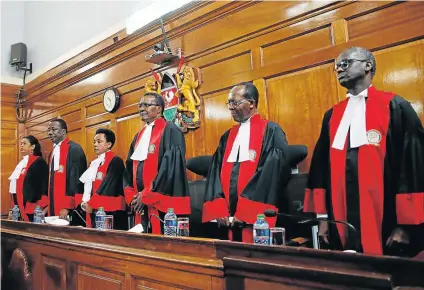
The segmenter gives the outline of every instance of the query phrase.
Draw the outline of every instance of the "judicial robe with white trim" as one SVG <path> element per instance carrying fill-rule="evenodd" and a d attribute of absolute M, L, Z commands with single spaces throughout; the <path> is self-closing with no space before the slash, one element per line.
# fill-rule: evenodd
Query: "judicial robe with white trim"
<path fill-rule="evenodd" d="M 337 249 L 355 248 L 366 253 L 380 255 L 387 252 L 384 246 L 394 227 L 401 227 L 411 235 L 411 247 L 418 251 L 424 247 L 424 129 L 416 113 L 408 102 L 395 94 L 376 90 L 370 86 L 366 103 L 366 129 L 369 144 L 351 149 L 348 137 L 343 151 L 331 147 L 347 103 L 346 99 L 325 113 L 321 134 L 314 150 L 305 197 L 304 211 L 320 214 L 328 214 L 330 219 L 346 221 L 354 225 L 360 233 L 359 244 L 352 233 L 348 232 L 343 225 L 329 226 L 330 243 Z"/>
<path fill-rule="evenodd" d="M 48 205 L 48 200 L 47 196 L 48 188 L 48 166 L 45 160 L 40 156 L 29 154 L 27 166 L 23 169 L 17 181 L 16 194 L 13 194 L 13 198 L 14 204 L 19 206 L 22 218 L 26 221 L 33 221 L 28 218 L 28 215 L 33 215 L 35 209 L 38 204 L 42 208 Z"/>
<path fill-rule="evenodd" d="M 95 179 L 92 186 L 92 191 L 90 199 L 87 203 L 89 206 L 96 210 L 100 207 L 103 207 L 106 213 L 114 216 L 114 229 L 123 230 L 127 230 L 128 228 L 127 216 L 125 211 L 126 207 L 123 188 L 123 177 L 125 170 L 124 161 L 112 151 L 106 152 L 104 161 L 98 168 Z M 94 227 L 94 220 L 95 214 L 94 211 L 91 215 L 86 214 L 87 227 Z M 83 195 L 81 194 L 75 194 L 75 204 L 81 204 Z"/>
<path fill-rule="evenodd" d="M 287 211 L 288 207 L 284 190 L 291 176 L 291 169 L 286 154 L 288 146 L 285 134 L 279 125 L 273 122 L 261 119 L 261 115 L 257 114 L 250 119 L 251 124 L 250 133 L 249 150 L 250 160 L 242 162 L 227 162 L 231 150 L 240 125 L 235 126 L 226 132 L 221 138 L 217 149 L 213 157 L 207 178 L 205 197 L 202 222 L 207 222 L 217 218 L 235 216 L 246 224 L 254 225 L 258 214 L 263 214 L 266 209 Z M 245 227 L 246 231 L 242 231 L 242 241 L 247 242 L 252 242 L 252 235 L 251 228 Z M 266 218 L 271 227 L 276 225 L 276 218 Z"/>
<path fill-rule="evenodd" d="M 174 123 L 169 122 L 162 118 L 155 120 L 149 145 L 149 152 L 146 160 L 142 161 L 131 160 L 131 157 L 140 140 L 145 128 L 135 135 L 130 147 L 126 161 L 126 168 L 124 176 L 124 192 L 126 201 L 129 206 L 136 193 L 141 193 L 141 201 L 147 206 L 144 210 L 143 221 L 141 220 L 140 215 L 136 215 L 136 223 L 143 222 L 143 227 L 147 228 L 147 222 L 151 220 L 153 234 L 161 234 L 161 227 L 157 218 L 149 218 L 150 214 L 161 215 L 167 212 L 168 208 L 173 208 L 176 215 L 187 215 L 191 213 L 189 192 L 185 161 L 185 152 L 186 148 L 184 135 Z"/>

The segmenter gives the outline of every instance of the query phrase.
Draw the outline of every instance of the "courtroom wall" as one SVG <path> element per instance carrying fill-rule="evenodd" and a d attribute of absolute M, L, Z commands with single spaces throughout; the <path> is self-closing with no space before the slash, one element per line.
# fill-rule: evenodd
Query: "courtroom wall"
<path fill-rule="evenodd" d="M 19 91 L 19 86 L 0 83 L 1 105 L 0 129 L 1 131 L 0 138 L 0 144 L 1 148 L 0 152 L 1 174 L 1 184 L 0 188 L 1 192 L 1 214 L 6 213 L 10 207 L 9 181 L 8 178 L 15 168 L 19 159 L 19 137 L 24 137 L 19 135 L 19 125 L 17 121 L 15 108 L 16 92 Z M 23 132 L 23 124 L 21 129 Z"/>
<path fill-rule="evenodd" d="M 201 127 L 186 134 L 187 158 L 213 153 L 221 136 L 233 123 L 225 104 L 229 89 L 236 83 L 244 81 L 254 81 L 260 91 L 259 110 L 262 116 L 280 124 L 285 131 L 290 144 L 306 144 L 310 154 L 300 166 L 301 172 L 307 172 L 315 143 L 319 135 L 323 115 L 332 105 L 345 98 L 345 90 L 339 86 L 333 68 L 334 58 L 347 47 L 362 46 L 372 50 L 377 58 L 377 72 L 374 82 L 377 88 L 389 91 L 395 91 L 413 103 L 423 122 L 424 118 L 423 106 L 424 100 L 423 72 L 424 68 L 424 2 L 391 2 L 371 1 L 349 2 L 315 1 L 309 2 L 197 2 L 186 10 L 175 13 L 166 19 L 165 26 L 171 47 L 183 49 L 187 65 L 199 67 L 203 79 L 198 91 L 201 98 Z M 171 67 L 159 67 L 145 62 L 144 55 L 152 53 L 151 46 L 161 40 L 159 25 L 154 25 L 129 36 L 122 30 L 118 42 L 108 39 L 35 79 L 26 86 L 28 96 L 26 101 L 27 117 L 23 134 L 32 134 L 40 138 L 45 154 L 51 150 L 52 144 L 47 138 L 47 124 L 52 118 L 61 117 L 68 122 L 70 138 L 81 144 L 90 160 L 95 157 L 93 150 L 93 136 L 98 127 L 112 128 L 118 136 L 114 151 L 125 159 L 131 139 L 141 126 L 140 119 L 137 113 L 137 103 L 144 92 L 144 84 L 147 79 L 152 79 L 149 69 L 154 69 L 163 73 Z M 121 108 L 112 114 L 106 113 L 103 108 L 102 99 L 103 92 L 110 87 L 117 88 L 122 96 Z M 190 179 L 199 178 L 190 173 Z"/>

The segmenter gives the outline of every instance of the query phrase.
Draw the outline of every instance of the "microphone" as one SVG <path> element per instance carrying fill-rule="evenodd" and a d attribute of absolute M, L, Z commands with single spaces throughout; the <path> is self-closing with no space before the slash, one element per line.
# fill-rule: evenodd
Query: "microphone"
<path fill-rule="evenodd" d="M 289 214 L 283 213 L 278 213 L 274 210 L 270 209 L 268 209 L 264 211 L 264 215 L 267 217 L 283 216 L 288 217 L 292 217 L 298 219 L 303 219 L 297 222 L 299 224 L 308 224 L 313 222 L 322 221 L 323 221 L 334 224 L 343 224 L 354 232 L 355 237 L 357 242 L 356 243 L 358 246 L 359 242 L 359 234 L 356 228 L 351 224 L 347 222 L 343 221 L 335 220 L 331 220 L 327 218 L 323 217 L 309 218 L 305 219 L 305 217 L 303 216 Z"/>

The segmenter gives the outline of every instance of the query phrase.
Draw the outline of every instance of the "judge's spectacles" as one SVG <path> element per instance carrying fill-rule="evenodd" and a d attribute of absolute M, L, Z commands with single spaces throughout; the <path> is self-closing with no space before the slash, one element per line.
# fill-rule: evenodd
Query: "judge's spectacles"
<path fill-rule="evenodd" d="M 368 60 L 352 59 L 344 59 L 339 62 L 341 63 L 335 63 L 334 71 L 337 71 L 338 68 L 345 70 L 351 66 L 354 61 L 367 62 L 368 62 Z"/>
<path fill-rule="evenodd" d="M 229 108 L 233 108 L 237 107 L 243 103 L 248 102 L 250 102 L 254 100 L 246 99 L 245 100 L 235 101 L 230 101 L 226 103 L 227 107 Z"/>
<path fill-rule="evenodd" d="M 146 108 L 152 106 L 158 106 L 158 104 L 154 103 L 139 103 L 139 108 L 145 107 Z"/>

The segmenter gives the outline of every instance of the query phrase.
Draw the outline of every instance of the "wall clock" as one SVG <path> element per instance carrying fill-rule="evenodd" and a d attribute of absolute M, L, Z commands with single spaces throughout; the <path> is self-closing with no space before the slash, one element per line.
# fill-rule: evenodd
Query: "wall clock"
<path fill-rule="evenodd" d="M 120 103 L 120 99 L 121 97 L 117 89 L 112 88 L 106 90 L 103 96 L 103 103 L 104 107 L 107 112 L 112 113 L 116 111 L 119 107 Z"/>

